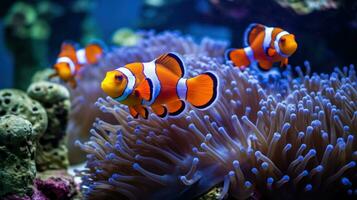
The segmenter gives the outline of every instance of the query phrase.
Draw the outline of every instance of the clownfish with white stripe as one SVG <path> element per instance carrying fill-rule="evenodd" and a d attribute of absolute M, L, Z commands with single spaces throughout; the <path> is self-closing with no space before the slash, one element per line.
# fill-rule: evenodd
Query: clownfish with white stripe
<path fill-rule="evenodd" d="M 147 120 L 149 114 L 148 107 L 157 115 L 162 118 L 168 116 L 177 116 L 185 111 L 186 102 L 199 109 L 205 109 L 212 105 L 218 97 L 218 78 L 214 73 L 210 72 L 204 73 L 192 78 L 185 78 L 185 67 L 183 62 L 177 54 L 173 53 L 167 53 L 150 62 L 142 63 L 137 62 L 129 64 L 106 73 L 105 79 L 101 83 L 102 90 L 108 95 L 117 101 L 123 104 L 128 105 L 130 114 L 135 118 L 142 117 Z"/>
<path fill-rule="evenodd" d="M 72 43 L 62 43 L 61 50 L 59 54 L 56 62 L 53 67 L 55 69 L 55 73 L 48 78 L 56 77 L 57 76 L 64 81 L 69 83 L 72 88 L 76 88 L 77 83 L 75 78 L 79 71 L 82 66 L 88 64 L 96 64 L 102 57 L 104 53 L 102 46 L 98 43 L 92 43 L 88 45 L 84 48 L 77 50 Z"/>
<path fill-rule="evenodd" d="M 250 25 L 246 30 L 244 36 L 244 44 L 245 48 L 239 49 L 230 49 L 226 51 L 226 59 L 232 61 L 234 65 L 243 69 L 253 63 L 258 62 L 258 66 L 261 70 L 266 71 L 272 68 L 272 67 L 275 62 L 280 62 L 280 66 L 288 66 L 288 58 L 296 51 L 298 46 L 294 35 L 280 28 L 274 27 L 269 27 L 259 24 L 254 23 Z"/>

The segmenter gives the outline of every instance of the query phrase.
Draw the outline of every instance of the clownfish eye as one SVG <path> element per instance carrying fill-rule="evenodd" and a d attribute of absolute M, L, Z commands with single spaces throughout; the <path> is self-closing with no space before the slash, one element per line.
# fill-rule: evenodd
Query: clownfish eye
<path fill-rule="evenodd" d="M 282 43 L 286 41 L 286 38 L 281 38 L 280 40 Z"/>
<path fill-rule="evenodd" d="M 116 80 L 121 81 L 122 81 L 123 77 L 122 75 L 116 75 L 115 78 Z"/>

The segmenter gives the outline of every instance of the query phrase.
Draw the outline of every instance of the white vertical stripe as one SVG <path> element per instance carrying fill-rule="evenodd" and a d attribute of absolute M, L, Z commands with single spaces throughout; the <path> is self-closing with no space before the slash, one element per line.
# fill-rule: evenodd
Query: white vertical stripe
<path fill-rule="evenodd" d="M 264 53 L 267 52 L 267 51 L 270 46 L 272 39 L 272 33 L 274 29 L 274 28 L 269 27 L 265 27 L 265 34 L 263 46 Z"/>
<path fill-rule="evenodd" d="M 146 105 L 152 105 L 156 99 L 159 94 L 161 90 L 161 86 L 160 81 L 156 73 L 156 66 L 155 59 L 154 61 L 143 63 L 144 70 L 144 74 L 146 78 L 149 78 L 152 82 L 152 93 L 153 91 L 152 97 L 150 101 L 143 100 L 143 104 Z"/>
<path fill-rule="evenodd" d="M 254 53 L 251 47 L 249 46 L 250 47 L 245 47 L 244 49 L 245 53 L 248 58 L 250 62 L 250 63 L 254 63 L 255 62 Z"/>
<path fill-rule="evenodd" d="M 281 51 L 279 44 L 279 42 L 281 38 L 282 37 L 289 34 L 287 31 L 283 31 L 281 32 L 277 35 L 275 40 L 274 43 L 274 47 L 276 51 L 277 51 L 280 56 L 287 58 L 289 56 L 285 54 Z"/>
<path fill-rule="evenodd" d="M 57 59 L 56 63 L 60 63 L 63 62 L 68 64 L 70 68 L 71 73 L 72 75 L 75 74 L 75 65 L 73 61 L 68 57 L 61 57 Z"/>
<path fill-rule="evenodd" d="M 86 59 L 85 49 L 81 49 L 76 51 L 76 55 L 78 62 L 78 63 L 82 65 L 87 63 L 87 57 Z"/>
<path fill-rule="evenodd" d="M 177 86 L 177 92 L 179 99 L 184 100 L 186 99 L 187 95 L 187 87 L 186 83 L 187 79 L 183 78 L 179 79 Z"/>
<path fill-rule="evenodd" d="M 117 68 L 116 70 L 122 73 L 126 76 L 127 80 L 127 84 L 125 89 L 122 94 L 122 95 L 116 98 L 115 99 L 115 100 L 120 101 L 122 101 L 126 99 L 133 91 L 135 85 L 136 79 L 135 77 L 130 70 L 124 67 L 120 67 L 122 68 Z"/>

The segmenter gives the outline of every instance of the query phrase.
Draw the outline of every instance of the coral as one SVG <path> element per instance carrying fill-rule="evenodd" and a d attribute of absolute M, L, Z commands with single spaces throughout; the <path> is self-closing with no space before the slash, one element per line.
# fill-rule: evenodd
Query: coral
<path fill-rule="evenodd" d="M 69 166 L 68 157 L 68 151 L 66 145 L 67 142 L 66 137 L 66 128 L 68 119 L 68 115 L 70 108 L 70 98 L 68 90 L 63 86 L 59 84 L 43 81 L 39 81 L 41 82 L 36 82 L 30 85 L 27 91 L 29 97 L 38 101 L 42 104 L 46 111 L 48 118 L 48 126 L 45 132 L 39 141 L 40 146 L 38 144 L 37 151 L 36 160 L 37 170 L 42 171 L 50 169 L 65 169 Z"/>
<path fill-rule="evenodd" d="M 35 186 L 38 191 L 48 199 L 53 200 L 60 200 L 73 199 L 78 193 L 77 189 L 72 176 L 68 175 L 66 171 L 62 170 L 50 170 L 43 173 L 40 173 L 36 179 L 35 180 Z"/>
<path fill-rule="evenodd" d="M 33 193 L 32 192 L 32 184 L 36 174 L 35 159 L 34 161 L 35 150 L 33 147 L 36 140 L 36 135 L 34 134 L 32 124 L 27 120 L 19 116 L 11 115 L 6 115 L 1 117 L 0 118 L 0 193 L 0 198 L 9 195 L 16 194 L 21 196 Z"/>
<path fill-rule="evenodd" d="M 149 61 L 164 53 L 173 51 L 181 54 L 190 55 L 198 55 L 214 57 L 221 60 L 227 45 L 227 43 L 222 41 L 216 41 L 206 38 L 202 40 L 200 44 L 196 44 L 191 37 L 185 37 L 178 33 L 174 32 L 166 32 L 158 34 L 154 34 L 153 32 L 140 32 L 139 34 L 142 39 L 134 46 L 117 48 L 109 52 L 98 66 L 85 66 L 81 72 L 81 76 L 76 89 L 71 91 L 73 108 L 70 114 L 70 119 L 68 127 L 69 137 L 69 145 L 71 145 L 75 139 L 79 139 L 83 141 L 89 138 L 88 132 L 94 121 L 97 117 L 112 123 L 115 122 L 110 115 L 101 113 L 94 105 L 94 104 L 98 97 L 105 97 L 105 96 L 100 87 L 100 83 L 102 80 L 106 71 L 122 66 L 128 63 L 137 62 Z M 80 151 L 75 146 L 69 146 L 70 151 L 74 153 L 70 155 L 72 157 L 71 161 L 76 161 L 73 159 L 78 159 Z"/>
<path fill-rule="evenodd" d="M 221 63 L 219 59 L 191 54 L 184 56 L 190 74 L 208 70 L 216 71 L 221 80 L 220 97 L 216 104 L 208 110 L 201 111 L 190 108 L 184 117 L 161 119 L 151 114 L 150 120 L 132 119 L 124 107 L 110 98 L 99 98 L 96 104 L 103 112 L 112 114 L 118 122 L 112 124 L 97 119 L 91 132 L 92 136 L 89 142 L 77 144 L 87 153 L 87 162 L 86 169 L 80 172 L 83 182 L 82 188 L 86 197 L 90 199 L 116 198 L 141 199 L 193 199 L 205 193 L 218 184 L 222 186 L 221 198 L 227 197 L 236 199 L 257 198 L 299 198 L 303 195 L 322 198 L 346 197 L 356 190 L 356 176 L 357 144 L 355 139 L 357 130 L 357 80 L 354 67 L 344 68 L 329 75 L 323 74 L 303 75 L 300 68 L 296 69 L 300 77 L 293 79 L 288 75 L 275 83 L 275 89 L 268 85 L 262 86 L 253 72 L 248 71 L 242 72 L 235 68 Z M 281 88 L 285 88 L 285 94 L 280 94 Z"/>
<path fill-rule="evenodd" d="M 55 72 L 56 71 L 52 68 L 47 68 L 45 69 L 37 71 L 32 77 L 31 80 L 32 83 L 42 81 L 49 81 L 57 83 L 60 81 L 59 77 L 54 77 L 50 79 L 49 80 L 49 76 Z"/>
<path fill-rule="evenodd" d="M 140 40 L 140 36 L 132 30 L 128 28 L 120 28 L 113 33 L 112 38 L 112 42 L 117 45 L 122 46 L 132 46 L 136 45 L 139 40 Z"/>
<path fill-rule="evenodd" d="M 197 199 L 200 200 L 217 200 L 220 196 L 222 188 L 215 187 L 212 189 L 204 195 Z"/>
<path fill-rule="evenodd" d="M 298 0 L 300 1 L 294 0 L 276 0 L 280 5 L 284 7 L 288 7 L 294 10 L 296 13 L 301 14 L 308 14 L 314 11 L 324 10 L 331 9 L 337 9 L 339 5 L 339 1 L 335 0 Z"/>
<path fill-rule="evenodd" d="M 7 114 L 11 114 L 19 116 L 30 121 L 32 125 L 33 131 L 37 139 L 41 137 L 45 131 L 47 127 L 47 115 L 45 110 L 39 102 L 30 98 L 23 92 L 19 90 L 13 89 L 4 89 L 0 91 L 0 116 Z"/>

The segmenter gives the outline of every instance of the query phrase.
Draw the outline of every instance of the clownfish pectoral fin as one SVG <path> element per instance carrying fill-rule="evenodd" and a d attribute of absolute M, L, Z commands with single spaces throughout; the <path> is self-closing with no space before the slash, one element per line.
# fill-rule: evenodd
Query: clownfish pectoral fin
<path fill-rule="evenodd" d="M 137 88 L 135 89 L 135 93 L 138 97 L 143 99 L 147 101 L 150 101 L 152 97 L 152 92 L 153 88 L 152 81 L 150 79 L 146 78 L 145 80 L 141 82 Z"/>
<path fill-rule="evenodd" d="M 74 89 L 77 87 L 77 83 L 75 79 L 73 78 L 68 81 L 68 82 L 71 88 Z"/>
<path fill-rule="evenodd" d="M 137 119 L 139 115 L 139 114 L 134 108 L 134 107 L 129 106 L 128 109 L 129 107 L 129 112 L 132 116 L 133 118 Z"/>
<path fill-rule="evenodd" d="M 251 64 L 248 57 L 247 56 L 244 50 L 245 49 L 228 49 L 225 53 L 225 55 L 226 59 L 232 61 L 234 65 L 240 68 L 245 68 L 245 67 L 250 65 Z"/>
<path fill-rule="evenodd" d="M 186 107 L 186 103 L 182 100 L 176 100 L 171 102 L 170 102 L 166 104 L 167 109 L 170 116 L 177 116 L 182 113 L 185 109 Z"/>
<path fill-rule="evenodd" d="M 280 66 L 281 67 L 283 67 L 288 65 L 288 58 L 285 58 L 281 61 Z"/>
<path fill-rule="evenodd" d="M 244 35 L 244 47 L 247 47 L 251 45 L 252 43 L 256 38 L 259 34 L 265 30 L 265 26 L 261 24 L 255 23 L 253 23 L 249 25 L 248 28 L 246 28 Z"/>
<path fill-rule="evenodd" d="M 187 96 L 186 98 L 189 103 L 197 108 L 202 109 L 208 108 L 211 105 L 215 102 L 218 96 L 218 78 L 214 73 L 210 72 L 207 72 L 194 77 L 187 80 Z"/>
<path fill-rule="evenodd" d="M 166 117 L 168 113 L 168 109 L 165 106 L 161 105 L 152 105 L 151 107 L 153 112 L 157 115 L 162 118 Z"/>
<path fill-rule="evenodd" d="M 148 118 L 149 113 L 146 107 L 139 105 L 138 105 L 134 107 L 135 111 L 142 117 L 145 119 L 149 119 Z"/>
<path fill-rule="evenodd" d="M 272 68 L 273 64 L 271 61 L 269 61 L 263 60 L 265 61 L 260 61 L 258 62 L 258 66 L 261 70 L 266 71 L 267 71 Z"/>
<path fill-rule="evenodd" d="M 96 64 L 102 57 L 104 53 L 104 50 L 101 44 L 99 43 L 91 43 L 85 47 L 85 53 L 88 63 L 92 64 Z"/>
<path fill-rule="evenodd" d="M 276 55 L 277 53 L 275 49 L 271 48 L 269 48 L 268 51 L 268 56 L 272 57 Z"/>
<path fill-rule="evenodd" d="M 180 77 L 183 77 L 185 74 L 185 69 L 184 64 L 181 58 L 175 53 L 171 53 L 173 52 L 165 54 L 164 54 L 160 56 L 160 57 L 156 59 L 156 63 L 162 65 L 171 71 L 175 74 Z"/>

